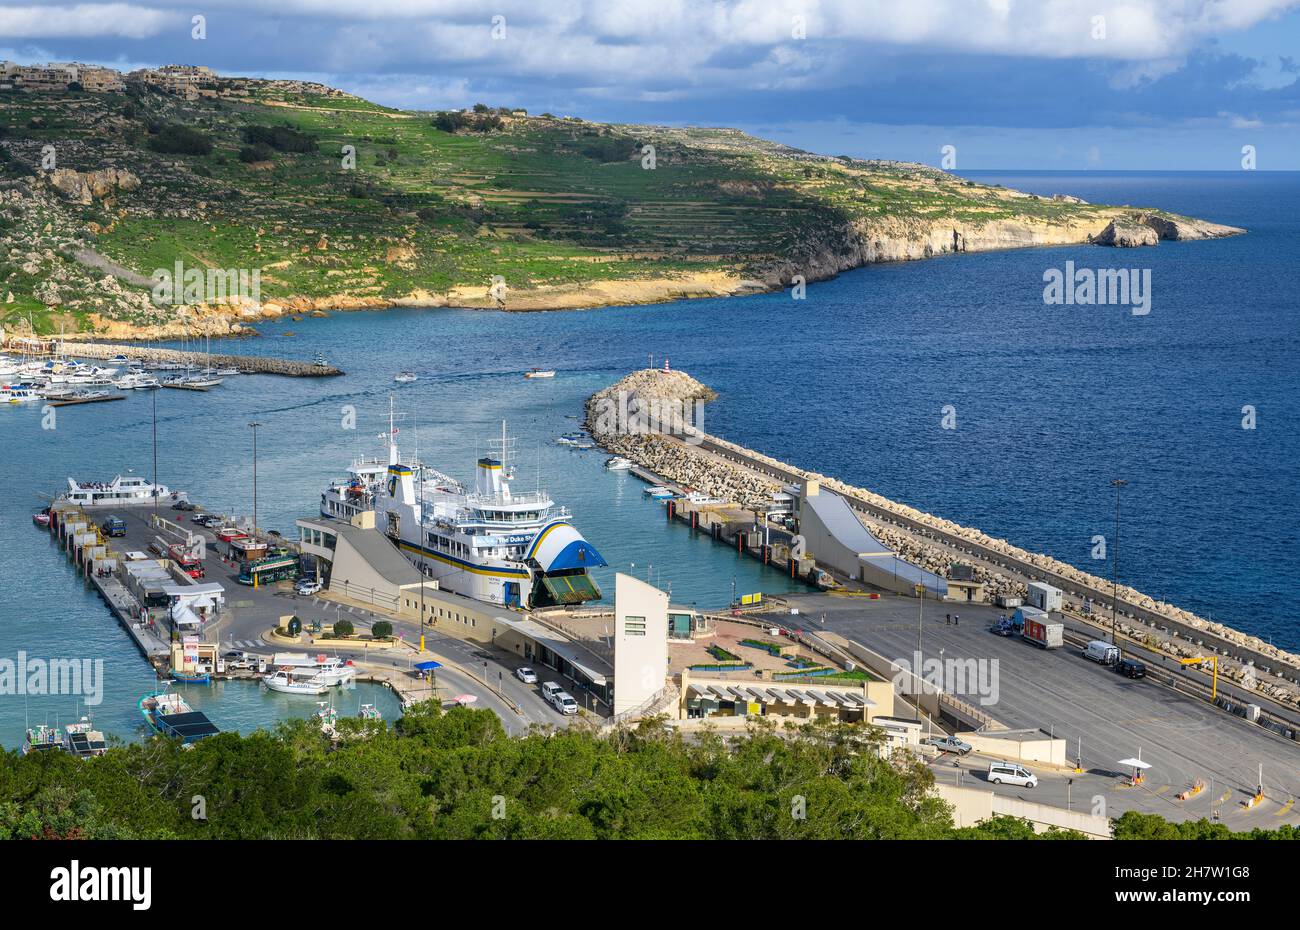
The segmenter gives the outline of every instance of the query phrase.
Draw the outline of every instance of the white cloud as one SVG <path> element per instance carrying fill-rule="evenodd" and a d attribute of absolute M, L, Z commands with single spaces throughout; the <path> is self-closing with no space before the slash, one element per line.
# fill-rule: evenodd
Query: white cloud
<path fill-rule="evenodd" d="M 203 0 L 201 6 L 213 26 L 216 12 L 229 11 L 255 18 L 273 12 L 278 18 L 360 25 L 380 44 L 399 43 L 411 33 L 412 20 L 470 37 L 468 42 L 446 50 L 471 56 L 488 40 L 493 15 L 504 15 L 510 37 L 545 43 L 559 50 L 570 44 L 598 55 L 625 44 L 676 52 L 698 60 L 722 50 L 790 43 L 794 16 L 804 19 L 808 42 L 841 41 L 1049 58 L 1074 57 L 1138 60 L 1178 57 L 1201 41 L 1248 28 L 1300 4 L 1300 0 L 716 0 L 545 0 L 495 0 L 487 4 L 470 0 L 281 0 L 269 7 L 265 0 Z M 136 3 L 0 8 L 0 36 L 138 35 L 154 33 L 167 13 L 187 20 L 195 7 L 193 0 L 146 0 Z M 1093 18 L 1105 17 L 1105 38 L 1096 38 Z"/>
<path fill-rule="evenodd" d="M 181 18 L 177 13 L 149 8 L 145 5 L 116 3 L 86 3 L 77 5 L 0 6 L 0 39 L 117 37 L 139 39 L 155 36 L 166 26 L 180 22 Z"/>

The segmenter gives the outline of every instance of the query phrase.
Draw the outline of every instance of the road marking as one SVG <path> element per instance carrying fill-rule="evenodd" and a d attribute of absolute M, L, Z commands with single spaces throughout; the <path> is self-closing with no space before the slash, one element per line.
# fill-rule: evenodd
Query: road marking
<path fill-rule="evenodd" d="M 1292 808 L 1295 802 L 1295 798 L 1290 798 L 1285 802 L 1277 812 L 1273 815 L 1279 817 L 1286 815 Z"/>

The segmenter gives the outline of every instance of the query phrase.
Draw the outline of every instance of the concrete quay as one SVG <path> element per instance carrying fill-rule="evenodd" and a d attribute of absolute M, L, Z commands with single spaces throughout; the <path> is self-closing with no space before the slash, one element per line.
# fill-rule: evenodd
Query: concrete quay
<path fill-rule="evenodd" d="M 955 560 L 970 564 L 993 592 L 1020 593 L 1029 581 L 1046 582 L 1064 591 L 1068 606 L 1080 612 L 1086 597 L 1095 613 L 1109 613 L 1112 603 L 1118 608 L 1118 630 L 1182 658 L 1213 653 L 1234 661 L 1220 663 L 1220 675 L 1239 680 L 1246 665 L 1254 666 L 1260 694 L 1289 706 L 1300 706 L 1300 658 L 1256 638 L 1158 602 L 1121 584 L 1118 599 L 1107 582 L 1047 556 L 1030 553 L 974 530 L 780 461 L 680 423 L 660 423 L 658 432 L 628 429 L 607 414 L 616 405 L 626 410 L 629 400 L 679 406 L 709 390 L 685 373 L 652 370 L 637 371 L 592 397 L 587 404 L 587 422 L 594 438 L 604 447 L 671 481 L 749 507 L 770 501 L 772 493 L 789 484 L 799 488 L 811 479 L 844 498 L 865 524 L 904 559 L 941 574 Z"/>

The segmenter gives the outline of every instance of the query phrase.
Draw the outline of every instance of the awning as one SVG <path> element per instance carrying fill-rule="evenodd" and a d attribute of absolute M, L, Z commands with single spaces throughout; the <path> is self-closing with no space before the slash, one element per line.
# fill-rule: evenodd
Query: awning
<path fill-rule="evenodd" d="M 441 662 L 429 660 L 418 663 L 416 663 L 414 667 L 418 670 L 425 671 L 443 667 Z"/>

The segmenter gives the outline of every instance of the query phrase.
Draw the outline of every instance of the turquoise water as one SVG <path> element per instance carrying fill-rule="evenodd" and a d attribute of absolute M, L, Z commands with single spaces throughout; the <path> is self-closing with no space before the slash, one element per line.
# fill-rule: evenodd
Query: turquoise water
<path fill-rule="evenodd" d="M 42 501 L 36 494 L 58 492 L 66 477 L 106 478 L 131 468 L 147 476 L 151 468 L 151 404 L 157 401 L 160 481 L 187 491 L 211 509 L 247 514 L 252 510 L 251 429 L 246 425 L 255 418 L 265 425 L 259 431 L 259 523 L 292 534 L 294 517 L 315 515 L 321 489 L 358 455 L 379 453 L 379 434 L 386 430 L 390 392 L 396 398 L 402 447 L 458 478 L 471 479 L 474 461 L 506 417 L 519 449 L 516 490 L 535 487 L 540 459 L 542 482 L 611 564 L 595 573 L 599 586 L 612 597 L 614 571 L 629 571 L 671 590 L 675 602 L 719 608 L 737 592 L 802 589 L 779 574 L 666 520 L 663 506 L 642 495 L 643 481 L 603 469 L 604 455 L 556 446 L 553 438 L 576 427 L 586 396 L 616 379 L 627 365 L 566 371 L 553 381 L 526 381 L 519 373 L 558 355 L 540 347 L 479 359 L 480 349 L 492 345 L 493 317 L 525 330 L 552 318 L 409 311 L 390 314 L 352 314 L 267 328 L 267 338 L 226 341 L 221 350 L 310 358 L 319 349 L 347 369 L 347 376 L 327 380 L 240 376 L 207 393 L 166 391 L 134 394 L 116 404 L 60 409 L 54 430 L 42 430 L 39 405 L 0 407 L 0 455 L 14 477 L 13 492 L 0 500 L 0 541 L 11 557 L 0 561 L 0 658 L 16 659 L 19 649 L 32 656 L 103 659 L 104 702 L 91 711 L 104 732 L 133 739 L 138 726 L 137 700 L 154 685 L 153 674 L 98 597 L 81 583 L 62 555 L 29 520 Z M 307 716 L 316 710 L 314 701 L 234 682 L 187 691 L 222 729 L 248 730 L 286 716 Z M 25 723 L 75 719 L 79 704 L 74 697 L 0 695 L 0 745 L 20 746 Z M 398 706 L 386 688 L 360 685 L 358 689 L 391 720 Z M 408 367 L 421 373 L 421 381 L 394 389 L 392 374 Z M 292 326 L 296 337 L 274 335 Z"/>
<path fill-rule="evenodd" d="M 161 480 L 220 510 L 251 511 L 251 419 L 259 420 L 260 523 L 292 533 L 294 517 L 315 512 L 320 488 L 357 454 L 378 452 L 391 392 L 397 399 L 403 449 L 464 480 L 505 416 L 519 441 L 517 489 L 531 489 L 537 475 L 613 567 L 596 574 L 608 592 L 615 567 L 672 587 L 674 601 L 720 607 L 737 591 L 785 589 L 786 579 L 664 520 L 661 506 L 644 499 L 638 479 L 604 471 L 602 455 L 554 446 L 553 437 L 576 427 L 585 398 L 655 356 L 700 377 L 721 395 L 706 411 L 705 429 L 796 464 L 829 474 L 1105 575 L 1110 565 L 1092 561 L 1093 536 L 1114 531 L 1113 476 L 1126 476 L 1120 577 L 1142 590 L 1296 650 L 1300 635 L 1287 599 L 1289 577 L 1300 558 L 1299 434 L 1290 412 L 1300 394 L 1299 174 L 1242 172 L 1234 174 L 980 174 L 980 179 L 1044 193 L 1065 192 L 1096 202 L 1149 204 L 1250 229 L 1246 237 L 1127 250 L 1078 247 L 971 254 L 862 269 L 810 287 L 799 304 L 785 294 L 546 314 L 410 309 L 264 324 L 261 338 L 214 343 L 214 350 L 310 359 L 318 350 L 348 372 L 333 380 L 238 377 L 207 394 L 158 391 Z M 138 395 L 119 403 L 61 410 L 56 430 L 42 430 L 37 406 L 0 409 L 0 452 L 12 489 L 0 502 L 0 659 L 18 651 L 106 658 L 108 707 L 133 709 L 152 676 L 97 598 L 81 590 L 62 559 L 29 524 L 38 491 L 55 492 L 68 474 L 105 478 L 122 469 L 150 469 L 150 396 Z M 1045 306 L 1042 273 L 1068 262 L 1087 268 L 1150 268 L 1153 282 L 1152 312 L 1140 318 L 1119 307 Z M 0 742 L 12 746 L 22 737 L 23 698 L 0 696 Z M 31 713 L 72 715 L 73 701 L 31 699 Z M 534 366 L 557 368 L 555 380 L 525 381 L 520 373 Z M 407 368 L 421 375 L 414 385 L 394 386 L 392 375 Z M 1240 429 L 1245 404 L 1258 408 L 1258 428 Z M 941 409 L 956 407 L 958 429 L 941 429 Z M 249 712 L 252 720 L 282 711 L 269 704 Z"/>

